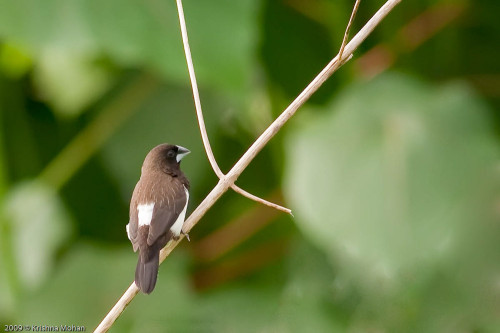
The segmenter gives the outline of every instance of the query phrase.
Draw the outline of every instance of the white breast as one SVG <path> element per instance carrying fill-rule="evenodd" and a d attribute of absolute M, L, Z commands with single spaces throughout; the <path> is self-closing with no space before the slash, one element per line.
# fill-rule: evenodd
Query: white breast
<path fill-rule="evenodd" d="M 141 204 L 137 206 L 138 214 L 138 223 L 139 227 L 147 225 L 148 227 L 150 224 L 152 219 L 154 207 L 155 203 L 151 203 L 147 204 Z"/>
<path fill-rule="evenodd" d="M 177 237 L 179 236 L 182 230 L 182 227 L 184 223 L 187 208 L 189 199 L 189 193 L 185 186 L 184 188 L 186 195 L 186 203 L 182 211 L 179 215 L 177 219 L 170 229 L 176 238 Z"/>

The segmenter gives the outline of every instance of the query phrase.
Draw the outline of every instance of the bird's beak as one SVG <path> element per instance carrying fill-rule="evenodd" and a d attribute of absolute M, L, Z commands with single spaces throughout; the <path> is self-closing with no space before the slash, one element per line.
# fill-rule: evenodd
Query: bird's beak
<path fill-rule="evenodd" d="M 177 146 L 178 148 L 177 156 L 176 157 L 176 161 L 179 163 L 182 159 L 185 156 L 190 153 L 190 150 L 187 149 L 181 146 Z"/>

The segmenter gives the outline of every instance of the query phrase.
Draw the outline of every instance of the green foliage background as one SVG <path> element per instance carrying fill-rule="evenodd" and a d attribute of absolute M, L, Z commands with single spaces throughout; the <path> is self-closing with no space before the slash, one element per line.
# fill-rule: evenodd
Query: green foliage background
<path fill-rule="evenodd" d="M 335 74 L 266 147 L 238 180 L 240 187 L 291 208 L 296 216 L 291 218 L 232 193 L 225 194 L 191 232 L 192 243 L 183 242 L 161 267 L 158 284 L 152 296 L 138 295 L 111 329 L 118 332 L 500 332 L 500 227 L 499 124 L 500 86 L 498 1 L 425 1 L 405 0 L 374 32 L 345 67 Z M 0 323 L 5 324 L 38 325 L 83 325 L 92 331 L 133 280 L 136 258 L 124 232 L 128 219 L 128 203 L 146 153 L 157 144 L 170 141 L 192 150 L 182 166 L 192 183 L 191 212 L 217 182 L 201 145 L 180 37 L 175 1 L 91 0 L 0 0 Z M 226 172 L 257 137 L 337 52 L 354 1 L 239 0 L 183 1 L 208 131 L 218 163 Z M 384 1 L 362 2 L 351 36 Z"/>

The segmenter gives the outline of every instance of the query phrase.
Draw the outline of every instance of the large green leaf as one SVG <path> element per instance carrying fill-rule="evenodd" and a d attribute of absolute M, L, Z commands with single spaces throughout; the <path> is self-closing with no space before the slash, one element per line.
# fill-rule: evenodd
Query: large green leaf
<path fill-rule="evenodd" d="M 470 320 L 474 311 L 493 296 L 479 297 L 492 287 L 493 276 L 500 273 L 499 260 L 490 257 L 490 252 L 499 253 L 498 238 L 499 230 L 488 218 L 493 203 L 490 188 L 499 181 L 494 174 L 494 164 L 498 162 L 498 151 L 488 116 L 488 109 L 463 85 L 455 84 L 440 88 L 430 87 L 405 77 L 388 75 L 371 82 L 357 85 L 344 92 L 325 114 L 301 118 L 302 122 L 288 138 L 285 182 L 287 196 L 296 215 L 299 228 L 339 265 L 339 276 L 354 284 L 374 307 L 378 303 L 380 315 L 396 326 L 398 316 L 413 318 L 425 315 L 421 307 L 423 300 L 434 305 L 439 303 L 429 290 L 439 285 L 447 285 L 439 292 L 447 306 L 442 311 L 448 315 Z M 388 301 L 404 303 L 397 314 L 390 320 Z M 478 280 L 491 279 L 488 285 L 479 285 Z M 449 262 L 459 265 L 459 275 Z M 441 267 L 443 276 L 435 277 Z"/>
<path fill-rule="evenodd" d="M 49 97 L 66 106 L 69 101 L 56 95 L 55 91 L 70 94 L 67 82 L 73 74 L 74 80 L 69 86 L 77 91 L 81 84 L 77 78 L 82 77 L 85 81 L 81 88 L 87 95 L 78 97 L 88 99 L 80 102 L 79 107 L 87 106 L 85 102 L 95 96 L 87 89 L 93 79 L 99 87 L 103 84 L 102 67 L 97 63 L 93 69 L 89 68 L 91 60 L 104 56 L 123 66 L 148 68 L 171 80 L 185 83 L 187 79 L 186 65 L 180 37 L 180 32 L 175 2 L 162 0 L 148 1 L 121 0 L 101 1 L 62 1 L 54 0 L 38 1 L 22 0 L 16 1 L 0 0 L 0 37 L 18 45 L 34 57 L 35 66 L 39 61 L 44 68 L 40 73 L 42 82 L 51 82 L 51 87 L 39 86 L 41 90 L 50 89 Z M 230 93 L 242 94 L 249 81 L 255 49 L 257 29 L 256 25 L 258 2 L 249 0 L 238 1 L 220 0 L 216 1 L 185 1 L 185 14 L 190 36 L 191 46 L 199 80 L 204 85 L 220 88 Z M 61 73 L 48 70 L 51 61 L 58 61 L 54 54 L 71 60 L 71 73 Z M 90 74 L 85 76 L 80 67 L 85 66 Z M 70 105 L 69 110 L 73 112 L 75 105 Z"/>

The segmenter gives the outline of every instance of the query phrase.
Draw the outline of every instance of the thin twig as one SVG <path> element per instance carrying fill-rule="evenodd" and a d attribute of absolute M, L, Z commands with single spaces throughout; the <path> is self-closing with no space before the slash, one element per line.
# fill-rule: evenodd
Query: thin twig
<path fill-rule="evenodd" d="M 356 0 L 356 2 L 353 9 L 347 26 L 344 35 L 341 47 L 339 52 L 338 55 L 339 60 L 342 60 L 342 58 L 345 46 L 347 43 L 349 33 L 353 22 L 359 7 L 360 1 L 362 0 Z"/>
<path fill-rule="evenodd" d="M 217 163 L 212 150 L 211 147 L 206 129 L 197 82 L 190 49 L 187 30 L 182 3 L 182 0 L 176 0 L 177 4 L 180 27 L 187 65 L 192 88 L 193 95 L 198 122 L 204 147 L 211 166 L 218 178 L 221 179 L 224 175 Z M 269 202 L 246 191 L 233 184 L 231 187 L 237 192 L 252 200 L 287 213 L 291 215 L 291 210 L 270 202 Z"/>
<path fill-rule="evenodd" d="M 227 191 L 242 172 L 253 159 L 281 128 L 324 82 L 344 63 L 350 59 L 353 53 L 375 28 L 401 0 L 388 0 L 345 47 L 344 52 L 347 56 L 339 63 L 337 55 L 289 106 L 264 132 L 254 143 L 227 174 L 218 183 L 188 218 L 184 225 L 184 231 L 189 232 L 218 199 Z M 110 328 L 126 306 L 137 293 L 135 285 L 133 283 L 96 329 L 95 332 L 105 332 Z M 163 262 L 173 249 L 177 246 L 184 236 L 181 236 L 180 240 L 170 242 L 162 250 L 160 254 L 160 262 Z"/>
<path fill-rule="evenodd" d="M 230 186 L 234 191 L 250 199 L 260 203 L 276 209 L 291 215 L 293 216 L 292 212 L 291 210 L 287 208 L 271 202 L 256 196 L 240 188 L 234 184 Z"/>
<path fill-rule="evenodd" d="M 231 187 L 234 191 L 244 196 L 249 199 L 257 202 L 272 208 L 279 210 L 292 216 L 293 218 L 293 215 L 291 209 L 287 208 L 271 202 L 259 197 L 252 194 L 239 187 L 235 184 L 232 184 Z"/>
<path fill-rule="evenodd" d="M 212 167 L 219 179 L 224 176 L 216 161 L 211 148 L 205 125 L 199 94 L 193 63 L 191 55 L 183 8 L 181 0 L 176 0 L 177 4 L 181 32 L 187 65 L 192 88 L 196 112 L 203 143 L 207 156 Z"/>

